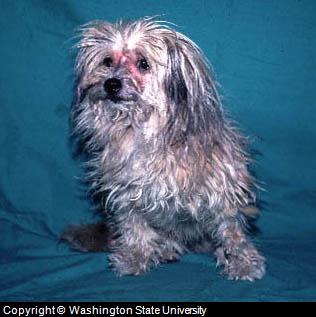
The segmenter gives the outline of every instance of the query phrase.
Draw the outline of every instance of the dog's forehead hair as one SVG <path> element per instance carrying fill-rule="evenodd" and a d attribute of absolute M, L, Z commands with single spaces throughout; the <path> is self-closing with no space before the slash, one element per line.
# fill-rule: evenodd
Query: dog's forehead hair
<path fill-rule="evenodd" d="M 143 55 L 137 50 L 133 50 L 127 49 L 126 45 L 122 50 L 113 50 L 113 56 L 114 60 L 118 63 L 122 63 L 122 64 L 130 61 L 134 62 L 135 61 L 141 57 L 143 57 Z"/>
<path fill-rule="evenodd" d="M 126 26 L 122 28 L 116 28 L 116 33 L 114 38 L 113 49 L 114 50 L 122 51 L 123 52 L 134 51 L 137 47 L 144 35 L 145 30 L 143 28 L 142 30 L 137 28 L 135 29 L 131 28 L 131 26 Z"/>
<path fill-rule="evenodd" d="M 144 57 L 161 62 L 163 50 L 166 50 L 165 36 L 174 37 L 176 33 L 173 31 L 167 29 L 157 23 L 148 24 L 139 22 L 135 24 L 117 25 L 116 24 L 112 25 L 113 29 L 111 40 L 111 47 L 113 51 L 120 52 L 125 56 L 137 58 Z"/>

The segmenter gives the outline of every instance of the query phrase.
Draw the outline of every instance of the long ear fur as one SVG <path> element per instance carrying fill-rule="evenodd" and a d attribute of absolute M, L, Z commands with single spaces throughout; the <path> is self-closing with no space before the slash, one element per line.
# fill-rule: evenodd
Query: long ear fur
<path fill-rule="evenodd" d="M 167 96 L 168 109 L 169 113 L 169 121 L 167 125 L 167 142 L 173 144 L 185 141 L 189 136 L 195 136 L 198 138 L 210 138 L 210 134 L 218 133 L 221 128 L 217 126 L 222 123 L 222 112 L 219 98 L 206 61 L 197 46 L 186 37 L 178 33 L 173 33 L 173 36 L 168 36 L 165 40 L 168 52 L 168 62 L 164 86 Z"/>
<path fill-rule="evenodd" d="M 107 46 L 115 41 L 117 31 L 115 26 L 110 23 L 102 21 L 93 21 L 81 26 L 78 30 L 78 38 L 80 39 L 75 48 L 79 49 L 75 64 L 75 70 L 76 78 L 74 90 L 73 103 L 73 108 L 82 102 L 85 96 L 86 92 L 90 87 L 86 87 L 87 83 L 85 83 L 85 87 L 82 87 L 82 80 L 84 76 L 88 76 L 95 67 L 95 60 L 96 56 L 102 57 L 102 55 L 107 54 L 106 49 Z"/>

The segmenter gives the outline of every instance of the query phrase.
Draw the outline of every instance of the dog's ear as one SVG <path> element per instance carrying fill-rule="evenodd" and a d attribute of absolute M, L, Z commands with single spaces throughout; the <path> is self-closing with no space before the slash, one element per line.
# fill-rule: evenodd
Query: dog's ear
<path fill-rule="evenodd" d="M 188 102 L 188 98 L 189 92 L 186 80 L 185 79 L 186 73 L 185 75 L 181 66 L 181 60 L 183 59 L 181 51 L 178 44 L 169 42 L 167 48 L 167 53 L 168 59 L 167 70 L 164 85 L 165 83 L 165 89 L 168 101 L 175 104 L 185 104 Z"/>
<path fill-rule="evenodd" d="M 96 65 L 95 60 L 94 62 L 96 56 L 101 56 L 105 46 L 109 43 L 113 42 L 115 38 L 115 28 L 113 24 L 107 22 L 101 21 L 92 21 L 80 27 L 77 31 L 77 36 L 79 40 L 75 47 L 78 51 L 78 52 L 75 64 L 75 72 L 76 76 L 75 83 L 73 99 L 73 107 L 81 103 L 84 98 L 87 90 L 84 86 L 83 88 L 82 85 L 83 74 L 89 74 L 93 70 Z M 86 82 L 85 86 L 88 84 Z"/>
<path fill-rule="evenodd" d="M 166 93 L 168 112 L 168 116 L 167 133 L 164 134 L 167 142 L 173 145 L 183 143 L 186 139 L 186 130 L 189 108 L 189 92 L 181 64 L 181 53 L 179 47 L 173 42 L 167 42 L 167 54 L 168 58 L 164 83 L 164 89 Z"/>
<path fill-rule="evenodd" d="M 221 115 L 221 110 L 220 103 L 214 82 L 211 76 L 211 72 L 206 60 L 197 46 L 190 40 L 181 34 L 177 33 L 172 37 L 166 38 L 167 54 L 168 58 L 164 83 L 164 88 L 166 92 L 167 103 L 169 115 L 168 130 L 168 135 L 174 144 L 186 139 L 190 135 L 205 135 L 208 130 L 209 132 L 210 122 L 222 121 L 213 117 Z"/>

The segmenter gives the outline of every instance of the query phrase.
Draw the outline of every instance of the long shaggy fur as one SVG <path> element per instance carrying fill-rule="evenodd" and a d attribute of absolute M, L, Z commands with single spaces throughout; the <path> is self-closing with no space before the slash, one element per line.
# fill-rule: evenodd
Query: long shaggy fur
<path fill-rule="evenodd" d="M 83 145 L 88 158 L 87 168 L 92 194 L 101 197 L 100 202 L 105 218 L 104 225 L 72 226 L 61 237 L 78 250 L 111 250 L 110 264 L 119 275 L 143 273 L 162 262 L 177 260 L 181 254 L 187 251 L 206 252 L 214 251 L 218 262 L 231 279 L 246 279 L 251 281 L 264 275 L 265 268 L 264 259 L 246 237 L 239 220 L 240 213 L 253 216 L 255 197 L 253 193 L 254 181 L 248 170 L 249 160 L 246 150 L 246 140 L 233 126 L 223 112 L 210 67 L 202 52 L 189 38 L 165 25 L 150 19 L 142 19 L 138 21 L 110 23 L 99 21 L 85 25 L 82 29 L 78 55 L 75 68 L 77 79 L 71 116 L 74 134 Z M 100 229 L 106 227 L 104 234 L 100 239 Z"/>

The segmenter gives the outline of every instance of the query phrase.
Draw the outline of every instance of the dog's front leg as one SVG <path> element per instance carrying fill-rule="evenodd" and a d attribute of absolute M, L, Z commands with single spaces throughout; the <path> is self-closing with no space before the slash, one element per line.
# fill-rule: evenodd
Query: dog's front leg
<path fill-rule="evenodd" d="M 145 219 L 138 215 L 128 215 L 125 219 L 117 224 L 117 228 L 118 236 L 114 244 L 113 253 L 109 256 L 110 265 L 119 276 L 124 275 L 138 275 L 144 273 L 162 262 L 177 260 L 181 250 L 177 249 L 176 245 L 160 236 L 154 229 L 149 226 Z"/>
<path fill-rule="evenodd" d="M 215 252 L 218 265 L 222 265 L 224 268 L 224 272 L 228 275 L 229 279 L 237 279 L 253 281 L 253 280 L 262 278 L 265 272 L 265 259 L 258 252 L 252 243 L 247 238 L 238 220 L 234 217 L 221 215 L 217 219 L 216 238 L 218 246 Z"/>

